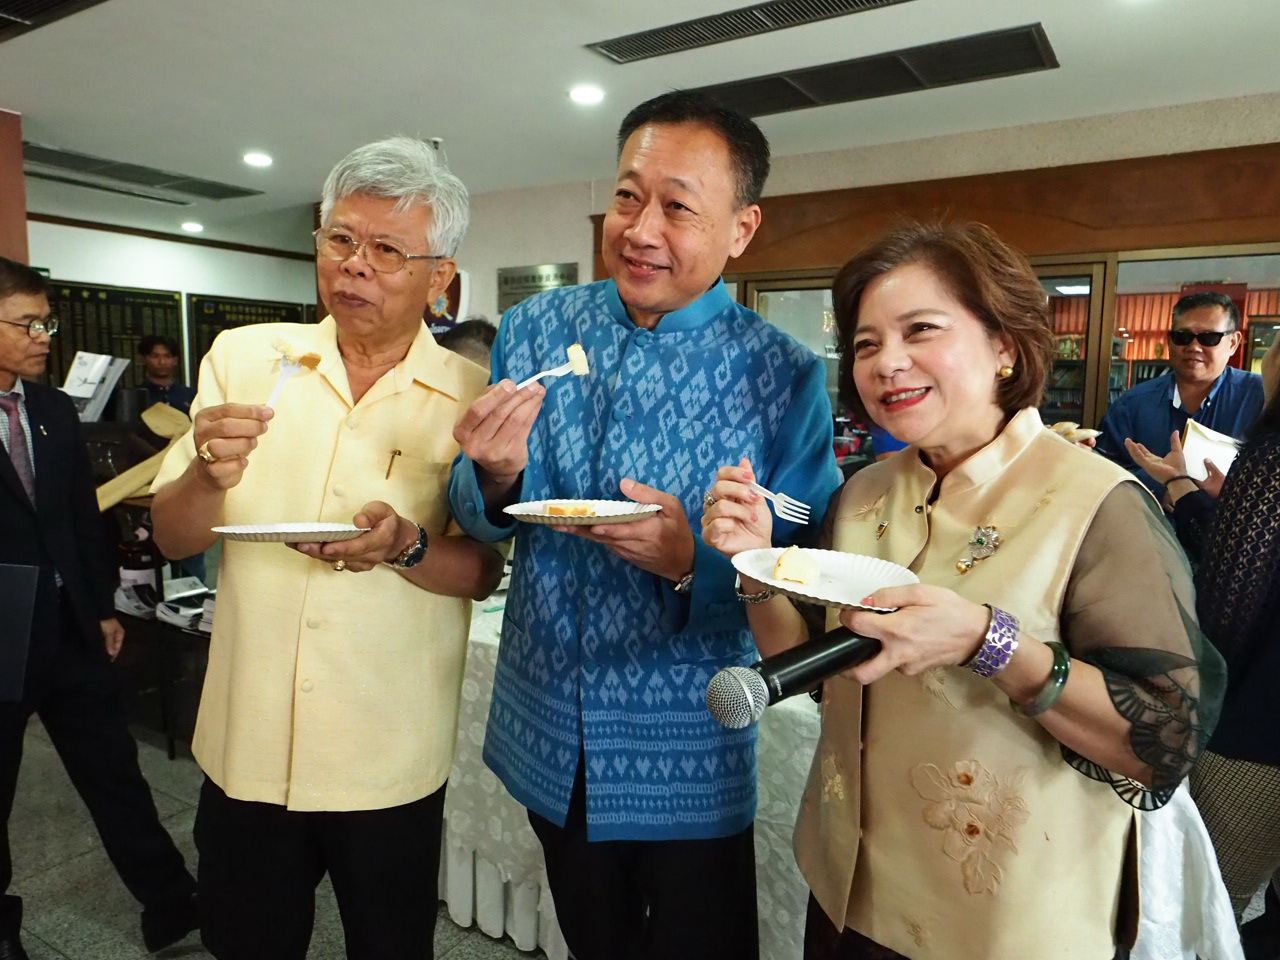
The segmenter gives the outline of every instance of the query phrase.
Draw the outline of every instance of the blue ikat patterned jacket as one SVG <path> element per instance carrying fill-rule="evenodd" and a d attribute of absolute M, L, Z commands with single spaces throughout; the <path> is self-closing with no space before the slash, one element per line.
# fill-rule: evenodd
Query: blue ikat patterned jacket
<path fill-rule="evenodd" d="M 734 573 L 728 561 L 697 539 L 692 596 L 675 594 L 672 582 L 638 569 L 597 544 L 533 524 L 518 530 L 484 754 L 487 763 L 517 800 L 546 819 L 564 824 L 580 752 L 586 759 L 588 836 L 593 840 L 714 838 L 742 831 L 754 819 L 756 796 L 755 731 L 728 731 L 711 719 L 704 702 L 707 681 L 722 666 L 751 663 L 758 657 L 741 606 L 733 595 Z M 568 345 L 581 342 L 591 363 L 591 375 L 547 380 L 547 399 L 530 436 L 530 458 L 519 498 L 623 498 L 618 482 L 629 477 L 680 498 L 698 537 L 704 494 L 719 467 L 749 455 L 762 483 L 822 510 L 841 479 L 832 453 L 832 421 L 824 364 L 813 352 L 730 299 L 722 282 L 690 306 L 665 316 L 653 332 L 632 323 L 611 280 L 537 295 L 506 313 L 492 357 L 492 380 L 516 380 L 563 363 Z M 515 525 L 495 525 L 479 496 L 474 465 L 463 454 L 455 463 L 449 491 L 454 515 L 470 535 L 489 542 L 516 534 Z M 775 540 L 786 544 L 817 529 L 817 517 L 809 529 L 775 521 Z"/>

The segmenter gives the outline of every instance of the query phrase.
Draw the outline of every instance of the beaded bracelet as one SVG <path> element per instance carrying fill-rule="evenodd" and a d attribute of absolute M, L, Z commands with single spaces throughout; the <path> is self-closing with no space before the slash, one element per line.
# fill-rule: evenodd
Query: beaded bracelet
<path fill-rule="evenodd" d="M 743 592 L 741 588 L 741 576 L 735 579 L 735 594 L 738 600 L 747 604 L 756 604 L 765 602 L 776 595 L 776 590 L 767 587 L 758 593 L 748 594 Z"/>
<path fill-rule="evenodd" d="M 1053 653 L 1053 664 L 1050 676 L 1044 686 L 1030 703 L 1023 706 L 1010 699 L 1010 704 L 1013 711 L 1020 716 L 1031 718 L 1041 715 L 1053 707 L 1063 692 L 1069 675 L 1071 664 L 1071 656 L 1063 644 L 1056 642 L 1047 642 L 1046 646 L 1050 647 Z"/>
<path fill-rule="evenodd" d="M 974 656 L 965 665 L 978 676 L 989 679 L 994 676 L 1006 667 L 1018 647 L 1019 622 L 1016 617 L 999 608 L 986 604 L 991 613 L 991 619 L 982 645 Z"/>

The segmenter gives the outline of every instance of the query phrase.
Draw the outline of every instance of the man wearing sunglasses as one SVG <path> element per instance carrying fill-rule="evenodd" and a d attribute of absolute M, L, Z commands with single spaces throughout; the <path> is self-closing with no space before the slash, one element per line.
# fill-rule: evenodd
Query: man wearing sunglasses
<path fill-rule="evenodd" d="M 1201 292 L 1185 295 L 1174 305 L 1172 326 L 1168 333 L 1170 372 L 1137 385 L 1113 402 L 1101 423 L 1097 451 L 1130 470 L 1158 497 L 1163 496 L 1163 486 L 1135 464 L 1123 442 L 1130 438 L 1162 458 L 1170 452 L 1172 433 L 1182 431 L 1190 418 L 1211 429 L 1240 439 L 1260 413 L 1264 402 L 1261 376 L 1227 366 L 1242 340 L 1239 311 L 1233 300 L 1219 292 Z"/>

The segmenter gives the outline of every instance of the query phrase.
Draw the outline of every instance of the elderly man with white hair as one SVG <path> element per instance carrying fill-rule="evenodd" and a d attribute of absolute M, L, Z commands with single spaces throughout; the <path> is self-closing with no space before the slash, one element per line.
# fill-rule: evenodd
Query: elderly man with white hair
<path fill-rule="evenodd" d="M 432 956 L 444 787 L 452 762 L 471 600 L 491 593 L 501 576 L 501 555 L 451 528 L 446 492 L 450 463 L 459 450 L 451 428 L 486 385 L 482 369 L 437 346 L 423 321 L 424 308 L 443 292 L 456 272 L 452 258 L 468 223 L 467 191 L 425 142 L 396 137 L 358 148 L 335 167 L 326 182 L 316 243 L 319 290 L 330 315 L 318 325 L 266 324 L 220 334 L 201 366 L 193 431 L 171 451 L 155 484 L 155 539 L 167 557 L 184 557 L 212 546 L 215 526 L 296 522 L 350 523 L 367 531 L 347 541 L 294 545 L 227 541 L 222 552 L 217 612 L 193 750 L 206 776 L 195 827 L 203 943 L 218 960 L 304 960 L 312 930 L 315 886 L 327 871 L 336 892 L 351 960 L 421 960 Z M 264 404 L 284 380 L 274 408 Z"/>

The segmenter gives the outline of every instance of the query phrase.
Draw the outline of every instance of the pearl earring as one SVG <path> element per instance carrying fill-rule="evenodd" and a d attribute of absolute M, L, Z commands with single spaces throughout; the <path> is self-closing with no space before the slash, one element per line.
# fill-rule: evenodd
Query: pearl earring
<path fill-rule="evenodd" d="M 1013 376 L 1014 368 L 1012 365 L 1004 365 L 999 368 L 998 374 L 1003 379 L 1007 379 Z"/>

